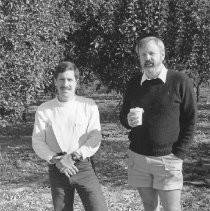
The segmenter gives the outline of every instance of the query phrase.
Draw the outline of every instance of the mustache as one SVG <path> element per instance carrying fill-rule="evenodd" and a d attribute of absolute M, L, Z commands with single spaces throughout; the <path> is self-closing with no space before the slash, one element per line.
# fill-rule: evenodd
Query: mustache
<path fill-rule="evenodd" d="M 146 61 L 145 64 L 146 65 L 151 64 L 155 64 L 151 61 Z"/>
<path fill-rule="evenodd" d="M 146 61 L 144 64 L 145 67 L 149 66 L 153 66 L 155 64 L 151 61 Z"/>
<path fill-rule="evenodd" d="M 65 90 L 66 89 L 67 90 L 71 90 L 71 87 L 63 86 L 61 87 L 60 88 L 60 89 Z"/>

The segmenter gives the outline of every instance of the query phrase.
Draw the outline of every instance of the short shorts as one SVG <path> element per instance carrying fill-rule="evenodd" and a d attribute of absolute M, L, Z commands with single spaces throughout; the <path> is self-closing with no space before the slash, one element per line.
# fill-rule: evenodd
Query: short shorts
<path fill-rule="evenodd" d="M 183 185 L 183 177 L 182 170 L 183 160 L 177 157 L 173 153 L 165 156 L 156 157 L 152 156 L 146 156 L 138 154 L 128 149 L 128 182 L 131 186 L 138 187 L 152 187 L 159 190 L 171 190 L 182 189 Z"/>

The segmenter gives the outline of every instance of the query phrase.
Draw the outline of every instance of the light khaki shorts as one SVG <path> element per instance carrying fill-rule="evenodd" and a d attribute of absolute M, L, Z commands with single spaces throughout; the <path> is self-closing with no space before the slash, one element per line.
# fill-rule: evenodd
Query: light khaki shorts
<path fill-rule="evenodd" d="M 138 187 L 152 187 L 159 190 L 171 190 L 182 189 L 183 185 L 183 177 L 182 170 L 183 160 L 177 157 L 173 153 L 165 156 L 156 157 L 152 156 L 146 156 L 138 154 L 128 149 L 128 182 L 131 186 Z"/>

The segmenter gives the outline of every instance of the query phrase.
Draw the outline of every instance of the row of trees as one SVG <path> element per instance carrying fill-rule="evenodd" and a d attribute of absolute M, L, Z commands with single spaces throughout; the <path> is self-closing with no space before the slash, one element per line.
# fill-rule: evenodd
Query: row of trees
<path fill-rule="evenodd" d="M 111 90 L 115 90 L 122 93 L 129 78 L 139 70 L 138 60 L 133 50 L 133 46 L 137 38 L 150 34 L 160 37 L 166 45 L 166 65 L 179 71 L 186 70 L 193 79 L 198 95 L 200 86 L 208 81 L 210 65 L 209 54 L 209 9 L 208 0 L 108 0 L 55 0 L 0 0 L 0 95 L 0 114 L 2 119 L 16 120 L 21 117 L 23 112 L 32 102 L 36 102 L 39 94 L 53 91 L 52 80 L 52 71 L 59 61 L 67 59 L 73 61 L 80 68 L 83 82 L 94 74 L 105 85 Z"/>

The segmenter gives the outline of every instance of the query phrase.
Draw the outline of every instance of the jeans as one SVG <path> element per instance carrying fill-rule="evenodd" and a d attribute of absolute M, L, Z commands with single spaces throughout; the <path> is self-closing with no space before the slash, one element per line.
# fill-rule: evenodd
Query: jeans
<path fill-rule="evenodd" d="M 69 178 L 65 176 L 66 175 L 60 172 L 55 165 L 49 165 L 49 176 L 52 196 L 54 208 L 55 211 L 73 211 L 74 195 L 75 189 L 76 189 L 80 197 L 84 207 L 86 211 L 108 211 L 108 210 L 98 179 L 95 174 L 91 164 L 90 159 L 85 159 L 85 160 L 78 162 L 76 165 L 79 171 L 78 173 L 74 175 Z"/>

